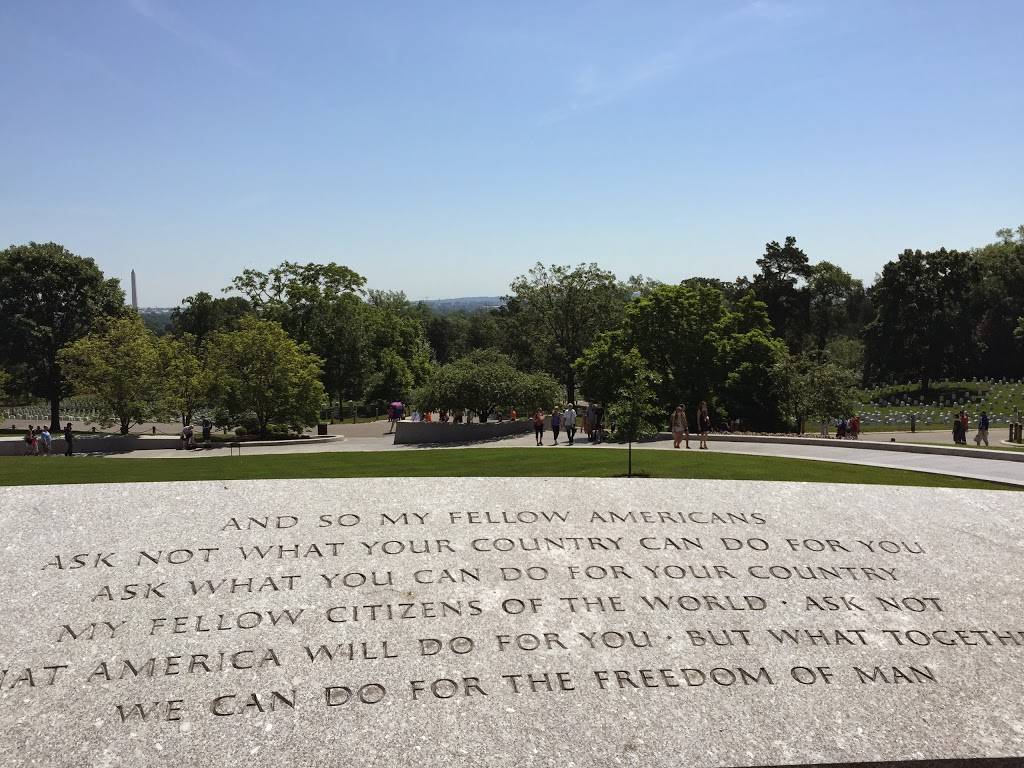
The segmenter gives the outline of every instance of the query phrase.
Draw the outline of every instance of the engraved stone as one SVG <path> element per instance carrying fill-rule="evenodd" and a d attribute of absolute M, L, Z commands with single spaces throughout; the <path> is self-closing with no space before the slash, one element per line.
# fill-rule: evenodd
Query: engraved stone
<path fill-rule="evenodd" d="M 3 766 L 750 766 L 1024 757 L 1024 497 L 1010 492 L 787 483 L 619 479 L 419 478 L 409 479 L 286 480 L 0 488 L 0 577 L 5 611 L 0 627 L 0 752 Z"/>

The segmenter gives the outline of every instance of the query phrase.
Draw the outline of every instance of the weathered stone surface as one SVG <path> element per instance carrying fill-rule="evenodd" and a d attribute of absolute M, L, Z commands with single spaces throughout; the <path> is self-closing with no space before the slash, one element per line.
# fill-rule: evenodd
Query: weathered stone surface
<path fill-rule="evenodd" d="M 269 481 L 0 488 L 2 614 L 0 625 L 0 744 L 3 766 L 736 766 L 1024 755 L 1024 500 L 1007 493 L 931 489 L 703 481 L 445 478 L 425 479 Z"/>

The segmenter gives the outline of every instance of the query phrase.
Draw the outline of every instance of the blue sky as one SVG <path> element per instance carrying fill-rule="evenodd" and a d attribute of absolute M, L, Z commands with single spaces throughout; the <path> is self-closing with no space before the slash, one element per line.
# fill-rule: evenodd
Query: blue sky
<path fill-rule="evenodd" d="M 338 261 L 365 274 L 372 287 L 404 290 L 412 298 L 499 294 L 533 263 L 597 262 L 623 277 L 640 273 L 672 282 L 696 274 L 728 278 L 751 273 L 765 242 L 794 234 L 813 260 L 833 260 L 867 281 L 904 247 L 968 247 L 990 241 L 996 228 L 1024 223 L 1024 44 L 1024 2 L 799 1 L 374 3 L 153 0 L 42 1 L 6 0 L 0 4 L 0 244 L 53 240 L 96 260 L 108 274 L 126 279 L 132 266 L 139 272 L 141 304 L 167 306 L 201 289 L 216 293 L 245 267 L 266 268 L 283 260 Z"/>

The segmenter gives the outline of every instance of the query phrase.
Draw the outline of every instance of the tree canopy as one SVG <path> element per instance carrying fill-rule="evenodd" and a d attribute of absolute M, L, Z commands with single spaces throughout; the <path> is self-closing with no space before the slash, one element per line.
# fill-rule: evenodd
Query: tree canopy
<path fill-rule="evenodd" d="M 516 408 L 524 414 L 538 408 L 549 409 L 557 402 L 559 387 L 557 380 L 544 373 L 529 374 L 518 370 L 509 357 L 493 350 L 474 351 L 460 359 L 437 368 L 425 384 L 421 397 L 425 407 L 454 410 L 465 408 L 473 412 L 483 421 L 499 407 Z"/>
<path fill-rule="evenodd" d="M 91 332 L 102 318 L 125 314 L 124 296 L 117 279 L 107 279 L 92 259 L 80 257 L 57 243 L 31 243 L 0 250 L 0 358 L 10 365 L 19 366 L 30 393 L 48 399 L 51 414 L 50 429 L 59 429 L 60 400 L 68 391 L 58 356 L 60 349 Z"/>
<path fill-rule="evenodd" d="M 215 376 L 215 388 L 219 401 L 234 423 L 239 423 L 247 413 L 253 415 L 260 435 L 266 435 L 270 424 L 280 424 L 294 428 L 317 424 L 326 395 L 320 380 L 321 360 L 290 337 L 278 323 L 253 317 L 242 317 L 236 330 L 215 332 L 208 342 L 208 362 Z"/>

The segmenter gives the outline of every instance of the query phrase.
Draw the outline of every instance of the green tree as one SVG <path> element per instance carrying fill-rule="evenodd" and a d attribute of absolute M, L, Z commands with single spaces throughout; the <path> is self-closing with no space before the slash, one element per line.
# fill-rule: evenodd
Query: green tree
<path fill-rule="evenodd" d="M 976 374 L 984 376 L 1006 376 L 1018 378 L 1024 375 L 1024 358 L 1014 336 L 1018 318 L 1024 315 L 1024 227 L 1019 227 L 1016 233 L 1009 229 L 999 231 L 1000 242 L 989 244 L 972 252 L 977 264 L 979 275 L 973 291 L 971 313 L 974 319 L 970 328 L 960 331 L 973 330 L 977 347 Z"/>
<path fill-rule="evenodd" d="M 817 350 L 824 350 L 828 342 L 840 333 L 845 333 L 851 331 L 851 320 L 856 321 L 856 315 L 864 299 L 864 285 L 843 269 L 827 261 L 822 261 L 810 267 L 806 290 L 808 296 L 809 328 Z"/>
<path fill-rule="evenodd" d="M 630 295 L 630 289 L 616 280 L 613 273 L 601 269 L 595 264 L 582 264 L 575 267 L 553 265 L 548 268 L 538 262 L 527 275 L 517 277 L 511 285 L 512 294 L 507 299 L 502 313 L 508 325 L 505 341 L 509 349 L 527 368 L 545 370 L 563 384 L 569 401 L 575 401 L 576 375 L 573 364 L 599 333 L 616 328 L 620 324 L 624 306 Z"/>
<path fill-rule="evenodd" d="M 135 313 L 122 317 L 110 318 L 102 322 L 97 330 L 69 344 L 58 353 L 58 362 L 76 393 L 93 395 L 107 407 L 119 424 L 121 434 L 128 434 L 132 423 L 140 424 L 156 415 L 161 385 L 161 370 L 158 340 Z"/>
<path fill-rule="evenodd" d="M 805 431 L 807 422 L 819 422 L 852 414 L 857 404 L 856 378 L 854 373 L 844 367 L 831 362 L 821 363 L 808 354 L 785 356 L 778 364 L 777 369 L 782 415 L 799 432 Z"/>
<path fill-rule="evenodd" d="M 647 367 L 643 358 L 635 348 L 628 348 L 624 330 L 601 332 L 575 363 L 581 393 L 589 402 L 610 403 L 617 399 L 624 382 L 636 380 Z"/>
<path fill-rule="evenodd" d="M 347 399 L 356 400 L 363 398 L 371 372 L 375 350 L 373 346 L 372 330 L 375 326 L 372 309 L 356 294 L 342 294 L 322 301 L 320 310 L 313 318 L 308 328 L 311 348 L 323 359 L 323 382 L 331 400 L 337 399 L 339 403 Z"/>
<path fill-rule="evenodd" d="M 2 368 L 0 368 L 0 404 L 6 404 L 10 395 L 9 388 L 12 383 L 12 377 L 10 373 Z"/>
<path fill-rule="evenodd" d="M 640 353 L 634 348 L 623 355 L 623 370 L 629 372 L 610 404 L 608 409 L 610 422 L 614 425 L 614 432 L 616 439 L 627 442 L 627 476 L 632 478 L 632 442 L 658 434 L 664 421 L 664 412 L 658 406 L 654 389 L 658 382 L 658 376 L 647 368 Z"/>
<path fill-rule="evenodd" d="M 216 331 L 235 328 L 240 318 L 253 312 L 252 307 L 247 299 L 240 296 L 231 296 L 223 298 L 216 298 L 204 291 L 184 299 L 181 306 L 172 310 L 170 318 L 171 333 L 178 336 L 190 335 L 194 338 L 197 345 L 201 345 L 209 335 Z"/>
<path fill-rule="evenodd" d="M 191 422 L 198 411 L 212 403 L 215 380 L 214 375 L 198 352 L 195 338 L 186 334 L 183 338 L 164 337 L 159 340 L 158 350 L 160 357 L 160 411 L 181 422 L 183 426 Z"/>
<path fill-rule="evenodd" d="M 700 400 L 711 400 L 713 386 L 721 380 L 719 353 L 722 333 L 731 333 L 729 323 L 740 323 L 740 316 L 731 317 L 720 289 L 706 285 L 681 284 L 661 286 L 634 300 L 626 308 L 622 348 L 636 347 L 648 366 L 661 378 L 657 389 L 659 401 L 665 406 L 684 403 L 692 407 Z"/>
<path fill-rule="evenodd" d="M 405 402 L 409 397 L 414 386 L 414 377 L 405 361 L 392 349 L 384 349 L 377 358 L 375 369 L 370 376 L 364 399 L 370 402 L 388 403 L 397 400 Z"/>
<path fill-rule="evenodd" d="M 10 366 L 23 365 L 27 385 L 33 394 L 46 398 L 50 405 L 50 430 L 60 429 L 60 399 L 67 391 L 66 381 L 58 359 L 59 350 L 93 330 L 100 318 L 125 314 L 124 296 L 117 280 L 105 278 L 93 260 L 77 256 L 57 243 L 30 243 L 26 245 L 12 246 L 0 252 L 0 359 Z"/>
<path fill-rule="evenodd" d="M 713 402 L 727 415 L 755 428 L 774 429 L 781 425 L 780 398 L 781 384 L 777 375 L 778 365 L 787 355 L 786 343 L 762 329 L 755 329 L 744 333 L 736 333 L 723 337 L 719 343 L 719 365 L 724 374 L 724 379 L 716 389 L 717 395 Z"/>
<path fill-rule="evenodd" d="M 787 236 L 782 246 L 776 240 L 766 244 L 764 255 L 756 261 L 760 271 L 755 275 L 751 284 L 757 298 L 766 304 L 771 323 L 777 334 L 784 339 L 791 348 L 798 349 L 802 346 L 809 322 L 809 296 L 804 287 L 812 272 L 807 255 L 797 246 L 795 237 Z"/>
<path fill-rule="evenodd" d="M 747 424 L 767 428 L 777 426 L 780 420 L 778 404 L 772 400 L 777 393 L 774 368 L 786 352 L 785 344 L 774 336 L 765 305 L 749 291 L 730 303 L 716 283 L 690 280 L 675 286 L 655 286 L 626 305 L 623 329 L 600 335 L 576 362 L 587 396 L 610 400 L 619 387 L 637 374 L 627 350 L 635 348 L 646 366 L 656 375 L 655 391 L 659 404 L 667 411 L 677 404 L 684 404 L 694 412 L 699 401 L 706 400 L 714 413 L 742 417 Z"/>
<path fill-rule="evenodd" d="M 920 381 L 923 390 L 927 390 L 934 379 L 943 375 L 971 375 L 978 355 L 972 337 L 971 295 L 979 276 L 978 262 L 968 253 L 942 249 L 932 252 L 906 250 L 897 259 L 886 264 L 873 290 L 875 317 L 865 330 L 865 376 L 872 381 L 884 381 L 887 376 Z"/>
<path fill-rule="evenodd" d="M 237 330 L 215 332 L 208 342 L 208 358 L 217 382 L 216 394 L 219 403 L 235 423 L 249 413 L 256 419 L 260 435 L 266 435 L 270 424 L 283 424 L 297 429 L 317 423 L 326 396 L 321 380 L 321 360 L 304 346 L 294 341 L 278 323 L 251 317 L 242 317 Z"/>
<path fill-rule="evenodd" d="M 862 381 L 864 362 L 864 343 L 860 339 L 845 337 L 838 337 L 829 342 L 825 350 L 825 359 L 850 372 L 856 381 Z"/>
<path fill-rule="evenodd" d="M 537 408 L 549 409 L 557 402 L 559 383 L 547 374 L 527 374 L 516 369 L 509 357 L 493 350 L 477 350 L 451 363 L 440 366 L 427 380 L 422 391 L 423 405 L 428 408 L 455 409 L 467 408 L 478 415 L 481 422 L 486 421 L 489 414 L 499 407 L 515 406 L 531 410 Z"/>

